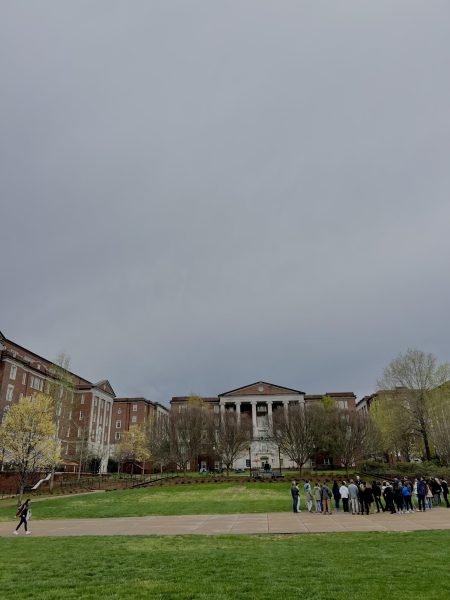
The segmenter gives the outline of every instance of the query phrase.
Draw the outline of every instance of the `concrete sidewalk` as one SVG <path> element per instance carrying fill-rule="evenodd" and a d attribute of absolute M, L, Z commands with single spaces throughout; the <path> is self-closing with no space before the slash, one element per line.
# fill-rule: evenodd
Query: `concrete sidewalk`
<path fill-rule="evenodd" d="M 55 536 L 116 535 L 184 535 L 251 534 L 293 534 L 366 531 L 410 531 L 440 529 L 450 529 L 450 509 L 435 508 L 424 513 L 398 514 L 383 513 L 366 516 L 353 515 L 341 512 L 330 515 L 313 514 L 302 512 L 298 514 L 286 513 L 272 513 L 213 515 L 161 516 L 112 518 L 57 520 L 31 520 L 29 526 L 33 537 Z M 17 522 L 0 522 L 0 537 L 12 537 Z M 22 527 L 19 535 L 24 535 Z"/>

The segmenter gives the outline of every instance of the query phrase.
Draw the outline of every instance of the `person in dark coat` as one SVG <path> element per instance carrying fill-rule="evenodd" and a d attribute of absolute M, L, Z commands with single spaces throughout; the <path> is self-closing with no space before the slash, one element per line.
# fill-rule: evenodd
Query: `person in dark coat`
<path fill-rule="evenodd" d="M 377 511 L 379 514 L 381 509 L 384 513 L 385 509 L 382 504 L 381 499 L 381 488 L 376 481 L 372 481 L 372 490 L 377 509 Z"/>
<path fill-rule="evenodd" d="M 394 497 L 393 490 L 392 486 L 388 483 L 383 481 L 383 485 L 384 489 L 383 495 L 386 505 L 386 510 L 390 510 L 391 514 L 395 514 L 396 512 L 394 504 Z"/>
<path fill-rule="evenodd" d="M 336 511 L 339 512 L 341 495 L 340 494 L 340 489 L 338 484 L 337 481 L 334 481 L 332 489 L 332 493 L 335 503 Z"/>
<path fill-rule="evenodd" d="M 291 488 L 291 492 L 293 503 L 293 510 L 294 514 L 299 512 L 298 508 L 299 504 L 299 489 L 295 480 L 292 483 Z"/>
<path fill-rule="evenodd" d="M 427 485 L 425 480 L 421 477 L 418 478 L 417 486 L 417 490 L 418 508 L 419 511 L 425 511 L 425 500 L 427 492 Z"/>
<path fill-rule="evenodd" d="M 373 492 L 372 487 L 368 482 L 364 487 L 363 493 L 363 497 L 364 509 L 366 510 L 366 514 L 369 515 L 371 510 L 371 506 L 374 500 Z"/>
<path fill-rule="evenodd" d="M 22 524 L 24 525 L 25 533 L 27 536 L 31 533 L 28 529 L 28 522 L 31 516 L 30 499 L 27 499 L 23 504 L 19 506 L 16 516 L 20 517 L 19 523 L 13 533 L 18 536 L 18 531 Z"/>

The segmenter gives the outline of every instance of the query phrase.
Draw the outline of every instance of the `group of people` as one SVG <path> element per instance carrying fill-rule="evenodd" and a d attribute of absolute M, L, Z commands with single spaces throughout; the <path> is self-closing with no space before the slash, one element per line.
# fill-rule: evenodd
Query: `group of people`
<path fill-rule="evenodd" d="M 445 479 L 433 478 L 427 479 L 420 477 L 411 482 L 407 477 L 390 481 L 383 481 L 381 486 L 376 480 L 370 482 L 361 480 L 358 475 L 355 480 L 350 479 L 348 484 L 343 480 L 340 485 L 336 480 L 331 487 L 327 482 L 320 484 L 306 480 L 303 486 L 306 508 L 310 512 L 314 512 L 322 514 L 331 514 L 333 499 L 335 510 L 353 514 L 368 515 L 376 509 L 376 513 L 387 512 L 401 514 L 430 509 L 434 506 L 442 506 L 444 500 L 446 508 L 450 508 L 448 483 Z M 294 479 L 291 486 L 291 491 L 294 513 L 300 512 L 300 487 Z"/>

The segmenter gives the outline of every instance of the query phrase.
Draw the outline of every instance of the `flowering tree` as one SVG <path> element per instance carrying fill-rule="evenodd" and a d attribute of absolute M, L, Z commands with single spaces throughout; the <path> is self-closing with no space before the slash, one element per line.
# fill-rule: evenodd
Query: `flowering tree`
<path fill-rule="evenodd" d="M 5 462 L 18 472 L 19 478 L 19 497 L 21 501 L 25 487 L 29 484 L 36 473 L 54 468 L 60 459 L 60 446 L 55 437 L 56 428 L 54 416 L 52 399 L 44 394 L 39 394 L 35 397 L 24 397 L 18 404 L 12 405 L 3 423 L 0 428 Z"/>

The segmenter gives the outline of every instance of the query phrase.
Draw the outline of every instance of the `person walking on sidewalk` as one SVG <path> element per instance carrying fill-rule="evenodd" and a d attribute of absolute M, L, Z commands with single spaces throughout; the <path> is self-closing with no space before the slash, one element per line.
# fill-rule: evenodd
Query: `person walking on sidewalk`
<path fill-rule="evenodd" d="M 22 524 L 24 525 L 25 533 L 27 536 L 31 533 L 28 529 L 28 522 L 31 516 L 30 499 L 27 499 L 23 504 L 19 506 L 16 516 L 20 517 L 19 523 L 13 533 L 18 536 L 18 531 Z"/>

